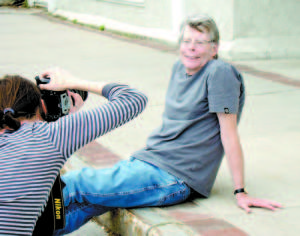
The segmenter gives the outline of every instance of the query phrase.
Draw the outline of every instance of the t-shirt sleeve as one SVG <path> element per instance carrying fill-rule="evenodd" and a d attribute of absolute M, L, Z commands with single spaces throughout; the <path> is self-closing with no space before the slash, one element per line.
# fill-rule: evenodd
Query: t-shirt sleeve
<path fill-rule="evenodd" d="M 54 122 L 49 123 L 50 129 L 50 140 L 55 147 L 61 152 L 64 157 L 68 157 L 86 144 L 114 129 L 124 124 L 140 114 L 145 108 L 147 101 L 147 97 L 141 92 L 126 85 L 110 84 L 103 88 L 102 95 L 108 99 L 108 102 L 93 109 L 79 112 L 65 116 Z"/>
<path fill-rule="evenodd" d="M 215 67 L 211 74 L 209 75 L 207 83 L 208 92 L 208 96 L 209 112 L 215 113 L 237 114 L 239 110 L 239 99 L 241 92 L 241 83 L 239 79 L 239 74 L 233 69 L 231 65 L 224 64 L 219 66 Z"/>

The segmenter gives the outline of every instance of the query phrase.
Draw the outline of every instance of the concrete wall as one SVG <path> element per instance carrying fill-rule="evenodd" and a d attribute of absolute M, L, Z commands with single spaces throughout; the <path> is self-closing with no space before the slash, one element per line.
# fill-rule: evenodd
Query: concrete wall
<path fill-rule="evenodd" d="M 186 16 L 199 13 L 204 13 L 209 15 L 213 17 L 217 24 L 218 25 L 222 41 L 223 40 L 231 40 L 233 39 L 234 29 L 234 24 L 233 20 L 234 12 L 234 0 L 188 0 L 186 1 L 185 2 L 185 14 Z"/>
<path fill-rule="evenodd" d="M 0 6 L 13 5 L 14 1 L 15 0 L 0 0 Z"/>
<path fill-rule="evenodd" d="M 250 58 L 260 58 L 264 59 L 279 58 L 300 58 L 300 46 L 295 42 L 299 42 L 300 32 L 300 13 L 300 0 L 289 0 L 285 1 L 279 0 L 234 0 L 233 9 L 233 39 L 227 52 L 229 57 L 245 59 Z"/>
<path fill-rule="evenodd" d="M 32 7 L 37 6 L 47 7 L 48 5 L 48 0 L 27 0 L 28 5 Z"/>
<path fill-rule="evenodd" d="M 215 20 L 219 27 L 221 38 L 219 55 L 227 59 L 237 60 L 244 59 L 256 59 L 285 58 L 289 57 L 300 58 L 300 47 L 298 43 L 300 35 L 300 13 L 300 0 L 289 0 L 285 1 L 279 0 L 143 0 L 131 0 L 139 2 L 135 4 L 125 0 L 41 0 L 56 3 L 54 14 L 62 15 L 67 17 L 72 20 L 76 19 L 80 22 L 101 25 L 105 25 L 106 28 L 123 32 L 127 32 L 152 38 L 161 39 L 168 42 L 173 43 L 177 42 L 179 24 L 185 16 L 201 12 L 212 16 Z"/>
<path fill-rule="evenodd" d="M 300 13 L 299 15 L 300 7 L 300 0 L 285 0 L 287 1 L 279 0 L 247 0 L 239 1 L 235 0 L 234 3 L 234 38 L 245 37 L 264 37 L 297 35 L 300 36 Z"/>
<path fill-rule="evenodd" d="M 144 0 L 144 4 L 125 4 L 126 0 L 122 5 L 122 1 L 114 1 L 92 0 L 58 0 L 57 3 L 58 10 L 59 9 L 81 13 L 87 13 L 95 15 L 99 15 L 102 17 L 107 18 L 125 23 L 132 24 L 136 26 L 145 27 L 165 29 L 170 29 L 172 26 L 171 18 L 172 20 L 171 1 L 173 0 Z"/>

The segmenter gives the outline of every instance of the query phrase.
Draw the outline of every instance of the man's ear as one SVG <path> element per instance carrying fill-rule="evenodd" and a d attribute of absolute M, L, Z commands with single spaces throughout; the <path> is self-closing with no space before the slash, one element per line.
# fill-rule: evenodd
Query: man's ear
<path fill-rule="evenodd" d="M 215 57 L 218 53 L 219 44 L 215 43 L 213 43 L 211 44 L 212 56 Z"/>

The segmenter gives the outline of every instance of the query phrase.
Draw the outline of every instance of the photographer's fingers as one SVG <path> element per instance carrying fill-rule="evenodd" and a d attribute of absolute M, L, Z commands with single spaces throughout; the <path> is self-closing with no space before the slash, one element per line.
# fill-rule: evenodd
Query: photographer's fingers
<path fill-rule="evenodd" d="M 71 74 L 64 70 L 60 68 L 52 68 L 43 72 L 40 76 L 43 78 L 49 78 L 49 82 L 46 84 L 40 84 L 40 88 L 42 89 L 49 90 L 63 90 L 67 89 L 68 82 L 69 77 L 71 77 Z"/>
<path fill-rule="evenodd" d="M 44 71 L 40 74 L 40 77 L 46 78 L 49 77 L 47 78 L 51 78 L 55 79 L 55 77 L 59 74 L 61 69 L 57 67 L 53 68 L 50 68 Z"/>
<path fill-rule="evenodd" d="M 52 74 L 54 69 L 55 68 L 51 69 L 48 69 L 43 72 L 42 72 L 40 76 L 43 77 L 47 77 L 51 75 L 49 74 Z"/>
<path fill-rule="evenodd" d="M 47 81 L 47 83 L 45 84 L 39 84 L 39 88 L 43 90 L 64 90 L 62 89 L 58 89 L 59 87 L 57 81 L 57 77 L 58 71 L 57 73 L 57 68 L 53 68 L 46 70 L 42 73 L 39 76 L 41 80 L 42 78 L 44 82 Z"/>

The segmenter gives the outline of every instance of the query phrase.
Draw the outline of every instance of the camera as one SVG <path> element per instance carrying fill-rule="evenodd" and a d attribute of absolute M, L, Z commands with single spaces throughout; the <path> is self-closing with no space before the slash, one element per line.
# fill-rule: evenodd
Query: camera
<path fill-rule="evenodd" d="M 67 90 L 61 91 L 44 90 L 40 90 L 42 95 L 42 99 L 44 100 L 46 110 L 47 111 L 42 113 L 42 117 L 45 121 L 50 122 L 55 121 L 61 117 L 69 114 L 72 102 L 74 104 L 73 98 L 71 99 L 68 95 Z M 36 76 L 35 78 L 37 86 L 40 84 L 47 84 L 50 82 L 51 78 L 46 76 L 42 77 Z M 86 91 L 77 90 L 73 89 L 68 90 L 75 93 L 76 93 L 80 95 L 84 101 L 86 100 L 88 96 L 88 92 Z"/>

